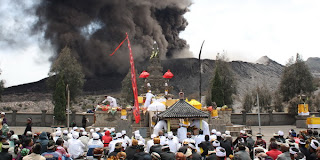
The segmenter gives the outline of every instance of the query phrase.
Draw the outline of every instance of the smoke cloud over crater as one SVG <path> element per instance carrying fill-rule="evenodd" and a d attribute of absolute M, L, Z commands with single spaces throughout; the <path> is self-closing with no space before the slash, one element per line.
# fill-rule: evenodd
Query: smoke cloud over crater
<path fill-rule="evenodd" d="M 52 61 L 56 58 L 63 47 L 68 46 L 73 50 L 74 54 L 80 61 L 87 76 L 92 76 L 117 72 L 118 73 L 124 73 L 128 72 L 129 62 L 128 50 L 126 46 L 122 47 L 113 57 L 108 56 L 125 37 L 125 33 L 128 32 L 132 45 L 133 52 L 136 62 L 141 63 L 149 58 L 154 39 L 158 43 L 161 54 L 161 58 L 169 58 L 176 57 L 188 48 L 187 42 L 179 37 L 179 33 L 185 29 L 187 25 L 187 21 L 183 16 L 188 10 L 188 8 L 191 4 L 190 0 L 94 0 L 47 0 L 41 2 L 37 7 L 36 13 L 40 20 L 34 26 L 34 32 L 41 31 L 45 32 L 44 37 L 52 43 L 56 49 L 56 54 L 52 57 Z"/>

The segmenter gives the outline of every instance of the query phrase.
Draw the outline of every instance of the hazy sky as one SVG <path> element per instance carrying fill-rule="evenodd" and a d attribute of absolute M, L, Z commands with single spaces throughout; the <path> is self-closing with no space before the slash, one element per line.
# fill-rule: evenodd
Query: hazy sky
<path fill-rule="evenodd" d="M 202 58 L 215 58 L 216 54 L 226 52 L 230 60 L 241 60 L 254 62 L 262 56 L 266 55 L 270 58 L 284 65 L 288 59 L 298 53 L 302 54 L 305 60 L 309 57 L 320 56 L 320 1 L 318 0 L 194 0 L 194 4 L 190 8 L 190 12 L 185 15 L 189 23 L 185 31 L 180 36 L 185 38 L 190 45 L 190 49 L 197 58 L 203 39 L 205 42 L 202 53 Z"/>
<path fill-rule="evenodd" d="M 298 52 L 302 55 L 305 60 L 309 57 L 313 57 L 320 56 L 320 0 L 213 0 L 194 0 L 189 12 L 185 16 L 189 23 L 186 29 L 180 36 L 186 39 L 190 46 L 190 49 L 197 58 L 202 41 L 206 40 L 203 49 L 202 58 L 207 58 L 214 59 L 217 52 L 226 53 L 230 60 L 240 60 L 253 62 L 262 56 L 267 55 L 272 59 L 284 65 L 287 60 Z M 43 40 L 43 33 L 29 34 L 30 28 L 37 20 L 37 16 L 30 16 L 26 17 L 21 15 L 26 15 L 22 9 L 27 9 L 28 13 L 34 13 L 34 4 L 41 0 L 28 0 L 18 1 L 19 5 L 13 0 L 0 0 L 0 67 L 2 71 L 0 78 L 6 80 L 6 86 L 10 86 L 39 80 L 47 76 L 49 70 L 50 64 L 48 60 L 52 52 L 52 48 L 49 43 Z"/>

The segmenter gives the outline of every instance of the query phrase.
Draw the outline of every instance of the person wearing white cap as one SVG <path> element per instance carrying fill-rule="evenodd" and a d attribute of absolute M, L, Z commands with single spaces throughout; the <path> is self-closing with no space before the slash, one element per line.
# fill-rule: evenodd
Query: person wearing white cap
<path fill-rule="evenodd" d="M 220 142 L 217 140 L 216 140 L 212 142 L 213 147 L 215 148 L 220 147 Z"/>
<path fill-rule="evenodd" d="M 73 159 L 80 158 L 82 156 L 83 156 L 84 151 L 83 148 L 85 147 L 83 143 L 78 139 L 79 137 L 79 133 L 77 132 L 73 132 L 72 136 L 73 138 L 68 140 L 68 152 Z"/>
<path fill-rule="evenodd" d="M 176 153 L 180 147 L 180 146 L 179 142 L 175 139 L 174 138 L 173 134 L 172 132 L 168 132 L 168 138 L 167 142 L 171 152 Z"/>
<path fill-rule="evenodd" d="M 208 123 L 206 121 L 202 120 L 202 125 L 203 135 L 210 135 L 210 132 Z M 199 129 L 201 129 L 200 126 L 200 120 L 196 119 L 198 120 L 193 120 L 190 126 L 190 127 L 194 127 L 194 126 Z"/>
<path fill-rule="evenodd" d="M 320 143 L 316 140 L 312 139 L 314 140 L 311 140 L 310 146 L 309 149 L 310 153 L 310 157 L 308 157 L 312 160 L 313 160 L 317 159 L 317 155 L 316 152 L 317 154 L 316 150 L 319 146 L 320 148 Z"/>
<path fill-rule="evenodd" d="M 101 132 L 102 136 L 104 136 L 106 131 L 109 130 L 109 129 L 105 127 L 102 132 L 102 134 Z"/>
<path fill-rule="evenodd" d="M 216 155 L 218 159 L 219 160 L 225 160 L 226 154 L 226 153 L 225 149 L 221 147 L 217 147 L 216 150 Z M 250 156 L 249 159 L 242 159 L 245 160 L 250 160 Z"/>
<path fill-rule="evenodd" d="M 57 139 L 61 137 L 61 130 L 55 132 L 55 137 L 53 137 L 53 140 L 56 142 Z"/>
<path fill-rule="evenodd" d="M 87 154 L 87 158 L 90 159 L 92 158 L 93 160 L 93 152 L 95 148 L 103 148 L 104 145 L 103 144 L 99 138 L 99 135 L 97 133 L 93 133 L 92 137 L 93 137 L 91 141 L 88 142 L 88 144 L 87 149 L 88 147 Z"/>
<path fill-rule="evenodd" d="M 284 132 L 280 130 L 278 132 L 279 138 L 276 140 L 282 141 L 280 142 L 285 143 Z"/>
<path fill-rule="evenodd" d="M 310 156 L 310 153 L 308 149 L 306 148 L 306 144 L 305 140 L 301 139 L 299 141 L 299 150 L 305 155 L 308 160 Z"/>
<path fill-rule="evenodd" d="M 87 151 L 88 150 L 87 146 L 90 139 L 88 136 L 86 131 L 83 131 L 81 137 L 78 139 L 85 145 L 84 150 Z"/>
<path fill-rule="evenodd" d="M 114 139 L 109 143 L 109 149 L 110 147 L 109 152 L 109 154 L 114 151 L 116 143 L 121 142 L 123 142 L 121 136 L 123 135 L 120 133 L 116 133 L 116 135 Z"/>
<path fill-rule="evenodd" d="M 187 129 L 182 122 L 181 124 L 180 122 L 179 127 L 177 130 L 177 136 L 179 140 L 180 143 L 182 143 L 184 139 L 187 139 Z"/>
<path fill-rule="evenodd" d="M 98 134 L 100 139 L 102 139 L 102 134 L 100 132 L 100 128 L 96 127 L 98 128 L 95 128 L 95 132 Z"/>
<path fill-rule="evenodd" d="M 130 138 L 126 135 L 126 130 L 123 130 L 121 131 L 123 142 L 126 143 L 127 146 L 130 146 L 132 142 Z"/>

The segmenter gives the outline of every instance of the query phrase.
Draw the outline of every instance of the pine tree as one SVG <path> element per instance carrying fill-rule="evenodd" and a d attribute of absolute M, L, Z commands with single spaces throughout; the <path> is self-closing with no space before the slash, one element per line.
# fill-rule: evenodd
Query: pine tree
<path fill-rule="evenodd" d="M 212 102 L 216 102 L 217 106 L 221 107 L 222 106 L 226 103 L 224 103 L 224 98 L 222 85 L 218 67 L 216 67 L 215 74 L 212 82 L 211 97 Z"/>
<path fill-rule="evenodd" d="M 302 59 L 300 55 L 298 53 L 295 60 L 291 58 L 285 68 L 282 74 L 279 90 L 283 97 L 283 101 L 287 102 L 291 99 L 297 95 L 302 93 L 309 94 L 313 92 L 314 91 L 313 78 L 311 73 L 308 67 Z"/>
<path fill-rule="evenodd" d="M 56 85 L 55 92 L 54 90 L 53 97 L 54 111 L 55 121 L 56 119 L 58 123 L 61 124 L 65 121 L 66 117 L 66 88 L 65 84 L 63 80 L 63 77 L 60 77 Z"/>
<path fill-rule="evenodd" d="M 48 86 L 54 91 L 56 87 L 57 82 L 58 82 L 60 77 L 63 77 L 64 84 L 68 84 L 69 85 L 70 95 L 70 99 L 75 101 L 75 97 L 79 95 L 82 91 L 82 90 L 84 83 L 84 74 L 83 74 L 81 65 L 78 63 L 77 59 L 73 56 L 70 48 L 66 47 L 64 48 L 63 48 L 58 57 L 51 66 L 49 74 L 49 78 L 47 82 Z"/>

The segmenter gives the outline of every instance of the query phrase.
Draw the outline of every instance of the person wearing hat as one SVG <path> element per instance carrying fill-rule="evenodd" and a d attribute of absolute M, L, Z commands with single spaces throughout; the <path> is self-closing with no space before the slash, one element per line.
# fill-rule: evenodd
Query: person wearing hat
<path fill-rule="evenodd" d="M 168 132 L 168 138 L 167 143 L 169 146 L 171 152 L 176 153 L 180 147 L 180 144 L 178 140 L 176 138 L 175 140 L 172 132 Z"/>
<path fill-rule="evenodd" d="M 146 152 L 144 152 L 144 144 L 138 144 L 136 152 L 134 155 L 133 160 L 151 160 L 152 158 L 150 154 Z"/>
<path fill-rule="evenodd" d="M 234 154 L 235 158 L 236 156 L 238 157 L 242 160 L 242 159 L 245 160 L 249 160 L 251 159 L 249 154 L 248 153 L 247 151 L 246 153 L 246 147 L 244 143 L 240 143 L 239 145 L 238 143 L 238 149 L 239 151 Z"/>
<path fill-rule="evenodd" d="M 198 146 L 201 150 L 202 149 L 203 152 L 201 154 L 202 157 L 204 157 L 208 155 L 208 151 L 211 150 L 215 149 L 214 148 L 211 142 L 209 141 L 210 139 L 209 135 L 205 135 L 205 141 L 201 142 Z"/>
<path fill-rule="evenodd" d="M 87 157 L 91 157 L 92 159 L 93 155 L 93 150 L 96 148 L 103 148 L 104 146 L 102 142 L 100 141 L 99 136 L 97 133 L 93 133 L 92 138 L 93 136 L 92 141 L 91 139 L 88 143 L 87 149 L 88 147 L 87 153 Z"/>
<path fill-rule="evenodd" d="M 170 149 L 169 145 L 164 145 L 161 147 L 162 151 L 160 154 L 161 160 L 175 160 L 175 153 L 171 152 Z"/>
<path fill-rule="evenodd" d="M 264 136 L 260 133 L 259 133 L 256 135 L 257 139 L 254 145 L 256 147 L 260 146 L 266 149 L 266 141 L 262 139 L 262 136 Z"/>
<path fill-rule="evenodd" d="M 284 132 L 282 131 L 278 131 L 278 136 L 279 134 L 278 140 L 279 140 L 283 143 L 285 143 Z"/>
<path fill-rule="evenodd" d="M 119 131 L 117 134 L 116 132 L 116 136 L 109 144 L 109 153 L 113 152 L 115 148 L 115 145 L 120 142 L 121 142 L 122 146 L 125 148 L 126 148 L 126 144 L 123 143 L 122 135 Z"/>
<path fill-rule="evenodd" d="M 190 143 L 189 139 L 185 139 L 182 144 L 182 145 L 178 150 L 178 152 L 182 152 L 184 155 L 189 147 L 188 143 L 189 144 Z"/>
<path fill-rule="evenodd" d="M 299 141 L 299 150 L 304 154 L 307 159 L 309 159 L 310 155 L 310 153 L 308 149 L 306 148 L 306 144 L 305 140 L 301 139 Z"/>
<path fill-rule="evenodd" d="M 216 150 L 215 149 L 213 150 L 209 150 L 208 152 L 208 156 L 204 159 L 207 160 L 217 160 L 218 158 L 216 154 Z"/>
<path fill-rule="evenodd" d="M 309 146 L 310 157 L 308 158 L 311 160 L 316 160 L 317 158 L 316 151 L 319 146 L 320 148 L 320 143 L 316 140 L 311 140 L 311 142 Z"/>
<path fill-rule="evenodd" d="M 28 131 L 32 132 L 32 118 L 27 118 L 27 122 L 25 130 L 23 135 L 25 135 L 26 136 Z"/>
<path fill-rule="evenodd" d="M 55 135 L 53 138 L 54 141 L 56 142 L 57 139 L 61 137 L 61 131 L 57 131 L 56 130 Z"/>
<path fill-rule="evenodd" d="M 198 151 L 197 150 L 195 146 L 195 143 L 192 142 L 188 144 L 189 148 L 191 149 L 192 155 L 192 160 L 200 160 L 202 158 L 200 154 L 196 152 Z"/>
<path fill-rule="evenodd" d="M 83 143 L 78 139 L 79 137 L 79 133 L 77 132 L 73 132 L 72 134 L 72 138 L 68 140 L 68 151 L 70 155 L 70 157 L 74 159 L 82 157 L 84 152 L 83 148 L 85 147 Z"/>
<path fill-rule="evenodd" d="M 41 155 L 47 159 L 48 160 L 58 160 L 59 158 L 59 154 L 55 152 L 56 147 L 55 145 L 55 141 L 51 140 L 48 142 L 47 149 L 47 151 L 41 154 Z"/>
<path fill-rule="evenodd" d="M 149 153 L 152 154 L 150 153 L 155 152 L 159 154 L 159 156 L 162 152 L 162 148 L 161 150 L 162 146 L 160 143 L 160 138 L 154 138 L 153 141 L 154 141 L 154 145 L 151 146 L 150 149 Z"/>
<path fill-rule="evenodd" d="M 278 150 L 278 146 L 276 142 L 271 142 L 270 147 L 270 151 L 266 152 L 266 154 L 274 159 L 276 159 L 282 152 Z"/>
<path fill-rule="evenodd" d="M 132 145 L 127 147 L 125 151 L 125 152 L 127 156 L 127 160 L 133 160 L 134 154 L 135 154 L 137 149 L 138 149 L 138 140 L 134 139 L 132 141 Z"/>
<path fill-rule="evenodd" d="M 10 149 L 9 143 L 5 142 L 6 143 L 3 143 L 1 147 L 2 149 L 2 151 L 0 153 L 0 159 L 3 160 L 12 160 L 12 156 L 9 152 L 8 154 L 9 147 Z"/>
<path fill-rule="evenodd" d="M 218 147 L 218 149 L 217 147 L 215 151 L 216 151 L 217 160 L 225 160 L 226 156 L 226 152 L 224 148 L 220 147 Z M 243 159 L 244 160 L 250 160 L 250 158 L 251 157 L 247 157 L 243 157 L 246 159 Z M 249 159 L 247 159 L 248 158 L 249 158 Z"/>
<path fill-rule="evenodd" d="M 152 160 L 161 160 L 161 156 L 157 153 L 156 152 L 152 152 L 151 154 Z"/>
<path fill-rule="evenodd" d="M 123 141 L 126 145 L 127 146 L 131 145 L 131 140 L 126 134 L 126 130 L 122 130 L 121 132 Z"/>
<path fill-rule="evenodd" d="M 103 136 L 100 132 L 100 128 L 95 128 L 95 132 L 98 134 L 100 139 L 102 139 L 102 135 Z"/>
<path fill-rule="evenodd" d="M 86 147 L 83 148 L 85 151 L 88 150 L 87 145 L 88 147 L 88 143 L 90 139 L 88 136 L 87 132 L 85 131 L 83 131 L 80 138 L 79 139 L 84 145 Z"/>
<path fill-rule="evenodd" d="M 227 136 L 229 135 L 224 135 L 223 133 L 222 137 L 222 141 L 220 141 L 220 146 L 226 150 L 226 155 L 227 157 L 232 154 L 232 141 L 228 140 L 226 136 Z"/>
<path fill-rule="evenodd" d="M 122 152 L 123 149 L 122 142 L 118 142 L 115 144 L 115 148 L 114 151 L 109 154 L 108 157 L 108 158 L 115 157 L 116 157 L 119 152 Z"/>

